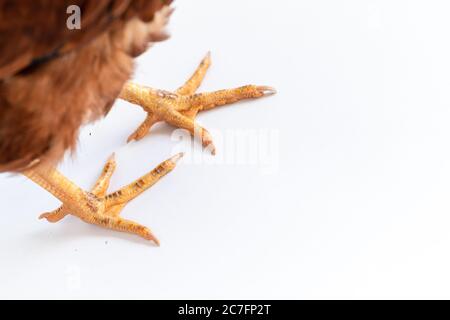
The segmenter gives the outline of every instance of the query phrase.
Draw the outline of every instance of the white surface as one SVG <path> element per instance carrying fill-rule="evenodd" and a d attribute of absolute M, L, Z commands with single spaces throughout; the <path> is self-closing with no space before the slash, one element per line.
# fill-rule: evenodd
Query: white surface
<path fill-rule="evenodd" d="M 72 217 L 54 225 L 37 220 L 37 214 L 57 207 L 58 201 L 25 178 L 2 175 L 0 181 L 2 212 L 0 239 L 0 298 L 53 298 L 450 298 L 450 147 L 450 79 L 449 2 L 404 0 L 226 1 L 178 1 L 171 25 L 172 39 L 155 47 L 139 60 L 135 80 L 156 87 L 174 90 L 189 75 L 207 50 L 212 50 L 213 64 L 201 90 L 212 90 L 249 83 L 274 85 L 280 94 L 266 99 L 244 103 L 203 114 L 198 118 L 208 129 L 222 130 L 251 129 L 279 133 L 279 144 L 273 143 L 272 155 L 278 156 L 278 170 L 263 171 L 261 163 L 216 165 L 185 163 L 126 208 L 124 215 L 151 227 L 163 244 L 157 248 L 136 237 L 117 233 L 87 225 Z M 61 165 L 62 171 L 86 189 L 92 184 L 107 156 L 114 151 L 118 152 L 118 169 L 111 190 L 129 182 L 172 154 L 177 143 L 171 140 L 172 129 L 163 125 L 141 142 L 124 147 L 124 140 L 145 116 L 141 109 L 119 101 L 106 119 L 82 131 L 77 156 Z"/>

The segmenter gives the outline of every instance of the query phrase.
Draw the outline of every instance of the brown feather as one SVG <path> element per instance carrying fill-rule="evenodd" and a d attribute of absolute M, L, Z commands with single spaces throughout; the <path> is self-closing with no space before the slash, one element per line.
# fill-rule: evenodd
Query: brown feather
<path fill-rule="evenodd" d="M 53 165 L 62 158 L 66 150 L 74 150 L 79 128 L 85 122 L 97 119 L 108 112 L 133 70 L 133 57 L 145 51 L 149 43 L 160 40 L 164 38 L 163 28 L 165 23 L 159 23 L 154 18 L 156 13 L 171 1 L 155 0 L 44 0 L 32 1 L 0 0 L 0 171 L 19 171 L 39 160 L 40 164 Z M 73 4 L 79 5 L 82 11 L 80 30 L 70 30 L 66 27 L 67 7 Z M 47 56 L 51 57 L 42 63 L 33 63 Z M 166 10 L 168 16 L 171 12 Z"/>

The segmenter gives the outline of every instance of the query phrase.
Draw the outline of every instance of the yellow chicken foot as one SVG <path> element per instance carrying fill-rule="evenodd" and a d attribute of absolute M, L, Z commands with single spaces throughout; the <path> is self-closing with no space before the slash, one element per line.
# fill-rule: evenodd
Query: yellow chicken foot
<path fill-rule="evenodd" d="M 158 122 L 163 121 L 171 125 L 188 130 L 193 136 L 199 135 L 202 141 L 202 145 L 211 149 L 212 154 L 215 154 L 215 150 L 210 133 L 195 122 L 195 118 L 198 112 L 233 103 L 245 99 L 257 98 L 276 93 L 276 89 L 266 86 L 247 85 L 237 88 L 204 93 L 195 93 L 204 78 L 205 74 L 211 63 L 210 53 L 208 53 L 191 77 L 185 84 L 174 92 L 154 89 L 131 82 L 127 83 L 122 90 L 120 98 L 134 104 L 140 105 L 147 113 L 145 121 L 140 125 L 136 131 L 129 136 L 128 141 L 139 140 L 143 138 L 154 124 Z"/>
<path fill-rule="evenodd" d="M 145 239 L 150 240 L 159 246 L 159 241 L 148 228 L 137 223 L 120 217 L 120 213 L 125 205 L 149 188 L 164 176 L 175 168 L 177 161 L 184 155 L 180 153 L 161 163 L 153 170 L 130 184 L 112 193 L 106 195 L 110 180 L 116 167 L 116 164 L 113 155 L 106 163 L 100 176 L 91 191 L 87 192 L 81 189 L 55 169 L 42 168 L 38 167 L 37 168 L 24 171 L 23 174 L 44 188 L 63 202 L 62 206 L 58 209 L 48 213 L 42 214 L 40 218 L 45 218 L 50 222 L 57 222 L 69 214 L 73 215 L 88 223 L 115 230 L 134 234 L 138 235 Z"/>

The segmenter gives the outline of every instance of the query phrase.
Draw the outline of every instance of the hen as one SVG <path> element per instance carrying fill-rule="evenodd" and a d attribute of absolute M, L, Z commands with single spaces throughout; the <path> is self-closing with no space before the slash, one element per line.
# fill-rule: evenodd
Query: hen
<path fill-rule="evenodd" d="M 271 87 L 250 85 L 238 88 L 207 93 L 195 94 L 211 61 L 208 54 L 189 80 L 175 92 L 154 89 L 128 82 L 133 70 L 133 59 L 144 52 L 152 43 L 166 39 L 165 26 L 172 12 L 169 0 L 30 0 L 26 1 L 0 0 L 0 172 L 20 172 L 50 192 L 64 204 L 58 209 L 40 216 L 51 222 L 57 222 L 69 213 L 86 222 L 115 230 L 133 233 L 158 244 L 158 240 L 147 227 L 121 217 L 120 212 L 125 205 L 173 169 L 181 154 L 175 155 L 141 178 L 111 194 L 105 194 L 116 164 L 112 156 L 91 191 L 84 191 L 57 171 L 55 167 L 66 151 L 74 149 L 79 129 L 82 125 L 106 115 L 118 97 L 143 107 L 148 117 L 129 139 L 139 140 L 146 135 L 153 124 L 160 121 L 188 130 L 193 136 L 198 134 L 204 146 L 215 152 L 211 137 L 207 130 L 196 124 L 195 117 L 198 112 L 244 99 L 261 97 L 275 92 Z M 80 28 L 68 28 L 69 6 L 80 8 Z"/>

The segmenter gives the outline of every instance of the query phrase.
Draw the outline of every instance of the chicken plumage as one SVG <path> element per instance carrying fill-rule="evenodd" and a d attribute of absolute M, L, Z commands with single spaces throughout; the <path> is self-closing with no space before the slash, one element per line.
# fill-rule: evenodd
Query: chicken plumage
<path fill-rule="evenodd" d="M 53 165 L 62 158 L 66 150 L 75 148 L 79 127 L 87 121 L 98 119 L 108 112 L 133 70 L 133 58 L 145 51 L 149 44 L 165 39 L 164 26 L 171 10 L 159 11 L 171 1 L 165 0 L 14 0 L 0 0 L 0 171 L 20 171 L 32 164 Z M 81 10 L 81 29 L 69 29 L 66 25 L 68 16 L 67 9 L 70 5 L 77 5 Z"/>

